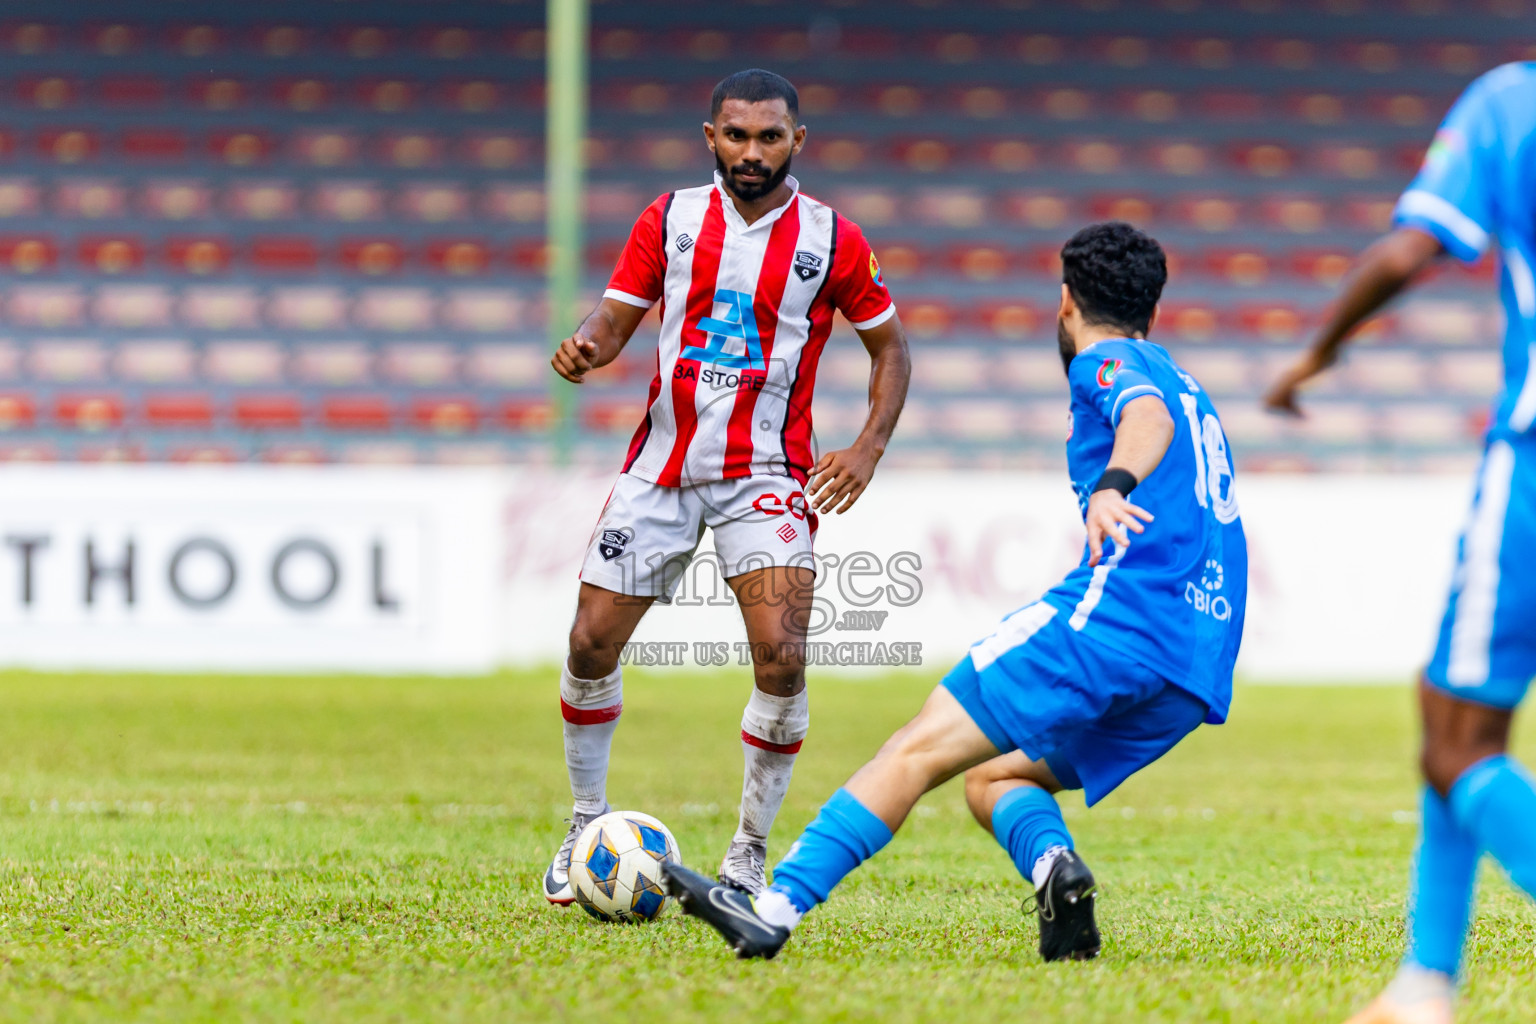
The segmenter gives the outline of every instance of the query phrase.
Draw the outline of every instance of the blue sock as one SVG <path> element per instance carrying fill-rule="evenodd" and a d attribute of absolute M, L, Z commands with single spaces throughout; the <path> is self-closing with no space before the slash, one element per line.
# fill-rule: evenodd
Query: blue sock
<path fill-rule="evenodd" d="M 1422 794 L 1421 835 L 1412 870 L 1408 930 L 1410 940 L 1405 962 L 1455 977 L 1458 973 L 1471 911 L 1479 852 L 1474 837 L 1455 823 L 1450 804 L 1427 785 Z"/>
<path fill-rule="evenodd" d="M 783 893 L 801 914 L 826 900 L 831 890 L 849 873 L 884 847 L 893 838 L 890 829 L 843 787 L 822 806 L 818 815 L 791 848 L 785 859 L 774 867 L 772 890 Z"/>
<path fill-rule="evenodd" d="M 1032 882 L 1032 868 L 1036 861 L 1049 847 L 1059 845 L 1073 850 L 1074 846 L 1055 797 L 1038 787 L 1026 785 L 1011 790 L 1002 796 L 994 806 L 991 819 L 995 838 L 1007 851 L 1024 879 Z"/>
<path fill-rule="evenodd" d="M 1506 754 L 1482 760 L 1466 770 L 1453 786 L 1448 798 L 1451 811 L 1456 821 L 1475 841 L 1479 849 L 1485 850 L 1499 862 L 1513 883 L 1529 895 L 1536 896 L 1536 785 L 1527 771 Z"/>

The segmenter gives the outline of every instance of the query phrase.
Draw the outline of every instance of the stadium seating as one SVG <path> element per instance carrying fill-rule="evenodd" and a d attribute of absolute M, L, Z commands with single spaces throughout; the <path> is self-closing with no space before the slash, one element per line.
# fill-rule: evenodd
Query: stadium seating
<path fill-rule="evenodd" d="M 1064 391 L 1052 330 L 1059 243 L 1080 222 L 1113 216 L 1147 226 L 1165 242 L 1174 268 L 1159 334 L 1220 399 L 1241 465 L 1298 468 L 1430 465 L 1470 450 L 1498 377 L 1490 266 L 1443 272 L 1373 330 L 1300 427 L 1258 414 L 1259 389 L 1302 346 L 1355 253 L 1381 231 L 1444 109 L 1471 77 L 1501 61 L 1536 56 L 1519 31 L 1520 3 L 1414 0 L 1186 0 L 944 4 L 913 0 L 727 6 L 637 0 L 593 6 L 586 298 L 596 295 L 636 213 L 658 192 L 708 180 L 698 128 L 714 80 L 744 64 L 776 67 L 798 83 L 811 139 L 796 168 L 806 187 L 864 225 L 880 256 L 916 350 L 913 393 L 890 463 L 1040 466 L 1060 464 Z M 279 4 L 250 18 L 203 0 L 99 6 L 70 0 L 0 27 L 7 118 L 0 137 L 0 312 L 0 459 L 495 461 L 545 458 L 554 421 L 543 288 L 543 5 Z M 643 407 L 653 317 L 624 357 L 579 394 L 578 454 L 600 462 L 616 460 Z M 816 410 L 823 448 L 853 435 L 863 417 L 868 360 L 844 324 L 823 361 Z"/>

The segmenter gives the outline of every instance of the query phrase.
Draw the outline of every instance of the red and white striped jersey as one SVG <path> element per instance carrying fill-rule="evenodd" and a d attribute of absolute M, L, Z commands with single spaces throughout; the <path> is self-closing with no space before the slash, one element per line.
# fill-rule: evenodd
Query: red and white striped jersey
<path fill-rule="evenodd" d="M 656 375 L 650 387 L 647 413 L 631 444 L 623 471 L 663 486 L 678 486 L 760 474 L 790 475 L 803 485 L 812 466 L 811 400 L 817 364 L 830 333 L 835 309 L 861 330 L 877 326 L 896 314 L 877 261 L 858 226 L 802 193 L 793 177 L 786 178 L 794 194 L 786 204 L 748 225 L 735 208 L 716 173 L 715 184 L 660 196 L 637 220 L 604 296 L 644 308 L 662 301 Z"/>

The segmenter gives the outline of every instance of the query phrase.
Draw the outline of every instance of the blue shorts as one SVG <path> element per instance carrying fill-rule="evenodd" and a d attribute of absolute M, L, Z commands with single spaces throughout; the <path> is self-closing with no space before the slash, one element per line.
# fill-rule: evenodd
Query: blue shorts
<path fill-rule="evenodd" d="M 1099 801 L 1135 773 L 1163 756 L 1204 721 L 1208 708 L 1204 702 L 1121 653 L 1075 631 L 1050 605 L 1040 601 L 1009 616 L 993 637 L 979 644 L 941 681 L 988 738 L 1004 753 L 1018 749 L 1034 760 L 1044 759 L 1057 779 L 1068 789 L 1083 789 L 1089 806 Z"/>
<path fill-rule="evenodd" d="M 1520 704 L 1536 671 L 1536 575 L 1525 560 L 1536 547 L 1536 443 L 1492 440 L 1485 451 L 1471 512 L 1460 542 L 1457 565 L 1435 652 L 1425 674 L 1430 683 L 1453 697 L 1508 710 Z"/>

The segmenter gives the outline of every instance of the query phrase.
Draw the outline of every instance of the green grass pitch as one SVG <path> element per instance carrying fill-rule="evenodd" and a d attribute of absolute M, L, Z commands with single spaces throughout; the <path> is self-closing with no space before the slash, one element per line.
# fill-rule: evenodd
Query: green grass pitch
<path fill-rule="evenodd" d="M 1019 906 L 1025 890 L 1001 851 L 970 820 L 956 783 L 929 796 L 891 847 L 810 917 L 776 962 L 737 963 L 709 929 L 675 912 L 650 926 L 606 926 L 544 904 L 535 887 L 569 811 L 553 675 L 541 672 L 472 680 L 168 678 L 9 674 L 0 678 L 0 1020 L 149 1020 L 1186 1021 L 1339 1021 L 1388 979 L 1402 944 L 1401 920 L 1415 814 L 1410 696 L 1404 688 L 1240 688 L 1230 725 L 1201 732 L 1091 812 L 1068 798 L 1067 817 L 1101 882 L 1104 954 L 1092 964 L 1040 965 Z M 615 803 L 655 813 L 672 827 L 690 865 L 713 869 L 734 825 L 740 762 L 738 723 L 747 685 L 740 670 L 715 676 L 630 672 L 610 791 Z M 812 680 L 813 725 L 773 845 L 779 854 L 824 798 L 919 704 L 933 678 L 897 675 L 869 681 Z M 1472 946 L 1463 1020 L 1510 1023 L 1536 1018 L 1536 912 L 1489 869 Z"/>

